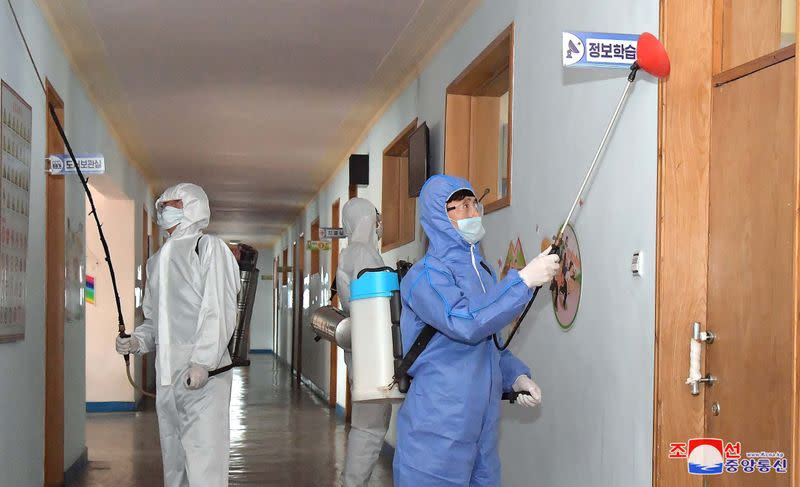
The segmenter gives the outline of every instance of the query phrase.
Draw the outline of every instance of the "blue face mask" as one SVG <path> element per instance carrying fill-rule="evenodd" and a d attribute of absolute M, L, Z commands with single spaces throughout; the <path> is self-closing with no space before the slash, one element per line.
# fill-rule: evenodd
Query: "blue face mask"
<path fill-rule="evenodd" d="M 158 226 L 165 230 L 172 228 L 181 223 L 183 219 L 183 210 L 181 209 L 170 206 L 165 206 L 158 214 Z"/>
<path fill-rule="evenodd" d="M 457 231 L 465 241 L 473 245 L 479 242 L 485 235 L 485 230 L 482 224 L 482 219 L 479 215 L 478 217 L 467 218 L 459 220 L 456 223 L 458 227 Z"/>

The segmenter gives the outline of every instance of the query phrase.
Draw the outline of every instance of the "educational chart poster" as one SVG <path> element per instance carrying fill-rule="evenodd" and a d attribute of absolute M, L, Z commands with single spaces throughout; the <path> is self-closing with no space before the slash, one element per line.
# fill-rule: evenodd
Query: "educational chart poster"
<path fill-rule="evenodd" d="M 2 157 L 0 162 L 2 173 L 0 181 L 0 343 L 24 339 L 25 329 L 25 279 L 27 263 L 31 149 L 32 115 L 31 107 L 12 89 L 3 81 L 0 87 L 0 109 L 2 116 L 0 135 L 2 142 Z"/>
<path fill-rule="evenodd" d="M 520 270 L 524 268 L 526 264 L 522 243 L 520 239 L 518 238 L 515 243 L 512 239 L 509 243 L 507 254 L 504 261 L 498 259 L 498 265 L 500 269 L 500 274 L 499 279 L 504 279 L 511 269 Z"/>

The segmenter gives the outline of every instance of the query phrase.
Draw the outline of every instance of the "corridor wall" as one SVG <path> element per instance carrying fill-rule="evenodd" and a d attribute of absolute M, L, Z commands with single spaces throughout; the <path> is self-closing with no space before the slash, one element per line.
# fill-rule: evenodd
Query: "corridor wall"
<path fill-rule="evenodd" d="M 573 222 L 580 244 L 583 263 L 583 293 L 575 326 L 565 333 L 556 322 L 549 298 L 543 293 L 510 349 L 531 366 L 533 377 L 543 390 L 544 403 L 535 411 L 504 404 L 500 440 L 504 485 L 526 485 L 532 482 L 555 487 L 582 485 L 642 486 L 651 483 L 655 298 L 654 263 L 656 226 L 657 82 L 645 75 L 638 81 L 602 160 L 601 169 Z M 512 165 L 513 205 L 485 216 L 487 236 L 481 244 L 485 257 L 495 267 L 505 256 L 510 241 L 520 238 L 527 259 L 537 256 L 541 240 L 554 234 L 567 212 L 623 88 L 626 70 L 565 70 L 560 63 L 561 31 L 574 30 L 639 33 L 646 30 L 658 34 L 658 3 L 629 0 L 534 2 L 527 0 L 486 0 L 388 107 L 352 152 L 370 154 L 370 185 L 358 193 L 381 207 L 382 151 L 415 116 L 430 126 L 433 172 L 443 172 L 445 91 L 449 83 L 509 24 L 515 23 Z M 323 227 L 332 201 L 347 199 L 347 166 L 343 164 L 275 248 L 285 248 L 319 213 Z M 384 255 L 385 262 L 392 264 L 399 258 L 419 259 L 424 251 L 420 228 L 414 242 Z M 632 254 L 642 251 L 645 273 L 633 278 L 630 269 Z M 325 360 L 324 352 L 317 356 L 304 350 L 304 358 Z M 618 461 L 623 451 L 627 461 Z"/>

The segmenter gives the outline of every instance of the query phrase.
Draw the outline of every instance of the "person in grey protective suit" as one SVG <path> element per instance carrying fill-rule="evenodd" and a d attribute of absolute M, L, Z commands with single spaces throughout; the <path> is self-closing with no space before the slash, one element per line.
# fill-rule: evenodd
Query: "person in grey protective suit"
<path fill-rule="evenodd" d="M 378 248 L 378 241 L 382 235 L 382 228 L 379 215 L 375 207 L 368 200 L 360 198 L 352 198 L 342 208 L 344 229 L 348 239 L 348 245 L 340 254 L 336 279 L 341 308 L 349 314 L 350 300 L 350 283 L 357 278 L 359 272 L 364 269 L 383 267 L 384 263 Z M 342 477 L 342 487 L 363 487 L 367 486 L 374 467 L 377 461 L 390 423 L 391 403 L 369 403 L 353 402 L 351 426 L 348 438 L 345 466 Z M 350 374 L 351 352 L 345 350 L 345 361 L 348 366 L 348 378 L 352 382 Z"/>

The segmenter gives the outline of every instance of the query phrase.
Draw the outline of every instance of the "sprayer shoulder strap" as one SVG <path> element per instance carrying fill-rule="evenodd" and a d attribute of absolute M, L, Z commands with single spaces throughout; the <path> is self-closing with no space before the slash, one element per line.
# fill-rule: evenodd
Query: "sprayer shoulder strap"
<path fill-rule="evenodd" d="M 407 354 L 403 357 L 402 361 L 395 371 L 395 377 L 398 379 L 406 375 L 417 359 L 424 351 L 431 340 L 437 332 L 436 328 L 430 325 L 426 325 L 419 334 L 412 345 Z"/>
<path fill-rule="evenodd" d="M 406 375 L 417 359 L 424 351 L 429 343 L 438 331 L 435 328 L 427 323 L 415 340 L 408 352 L 403 358 L 402 361 L 395 370 L 395 380 Z M 490 268 L 482 261 L 480 263 L 490 276 L 494 277 Z"/>
<path fill-rule="evenodd" d="M 225 366 L 209 371 L 209 378 L 219 374 L 226 372 L 230 370 L 234 367 L 234 363 L 232 363 Z M 203 237 L 202 233 L 198 238 L 196 242 L 195 248 L 194 250 L 198 257 L 200 257 L 199 244 Z M 230 339 L 233 340 L 233 337 Z"/>

